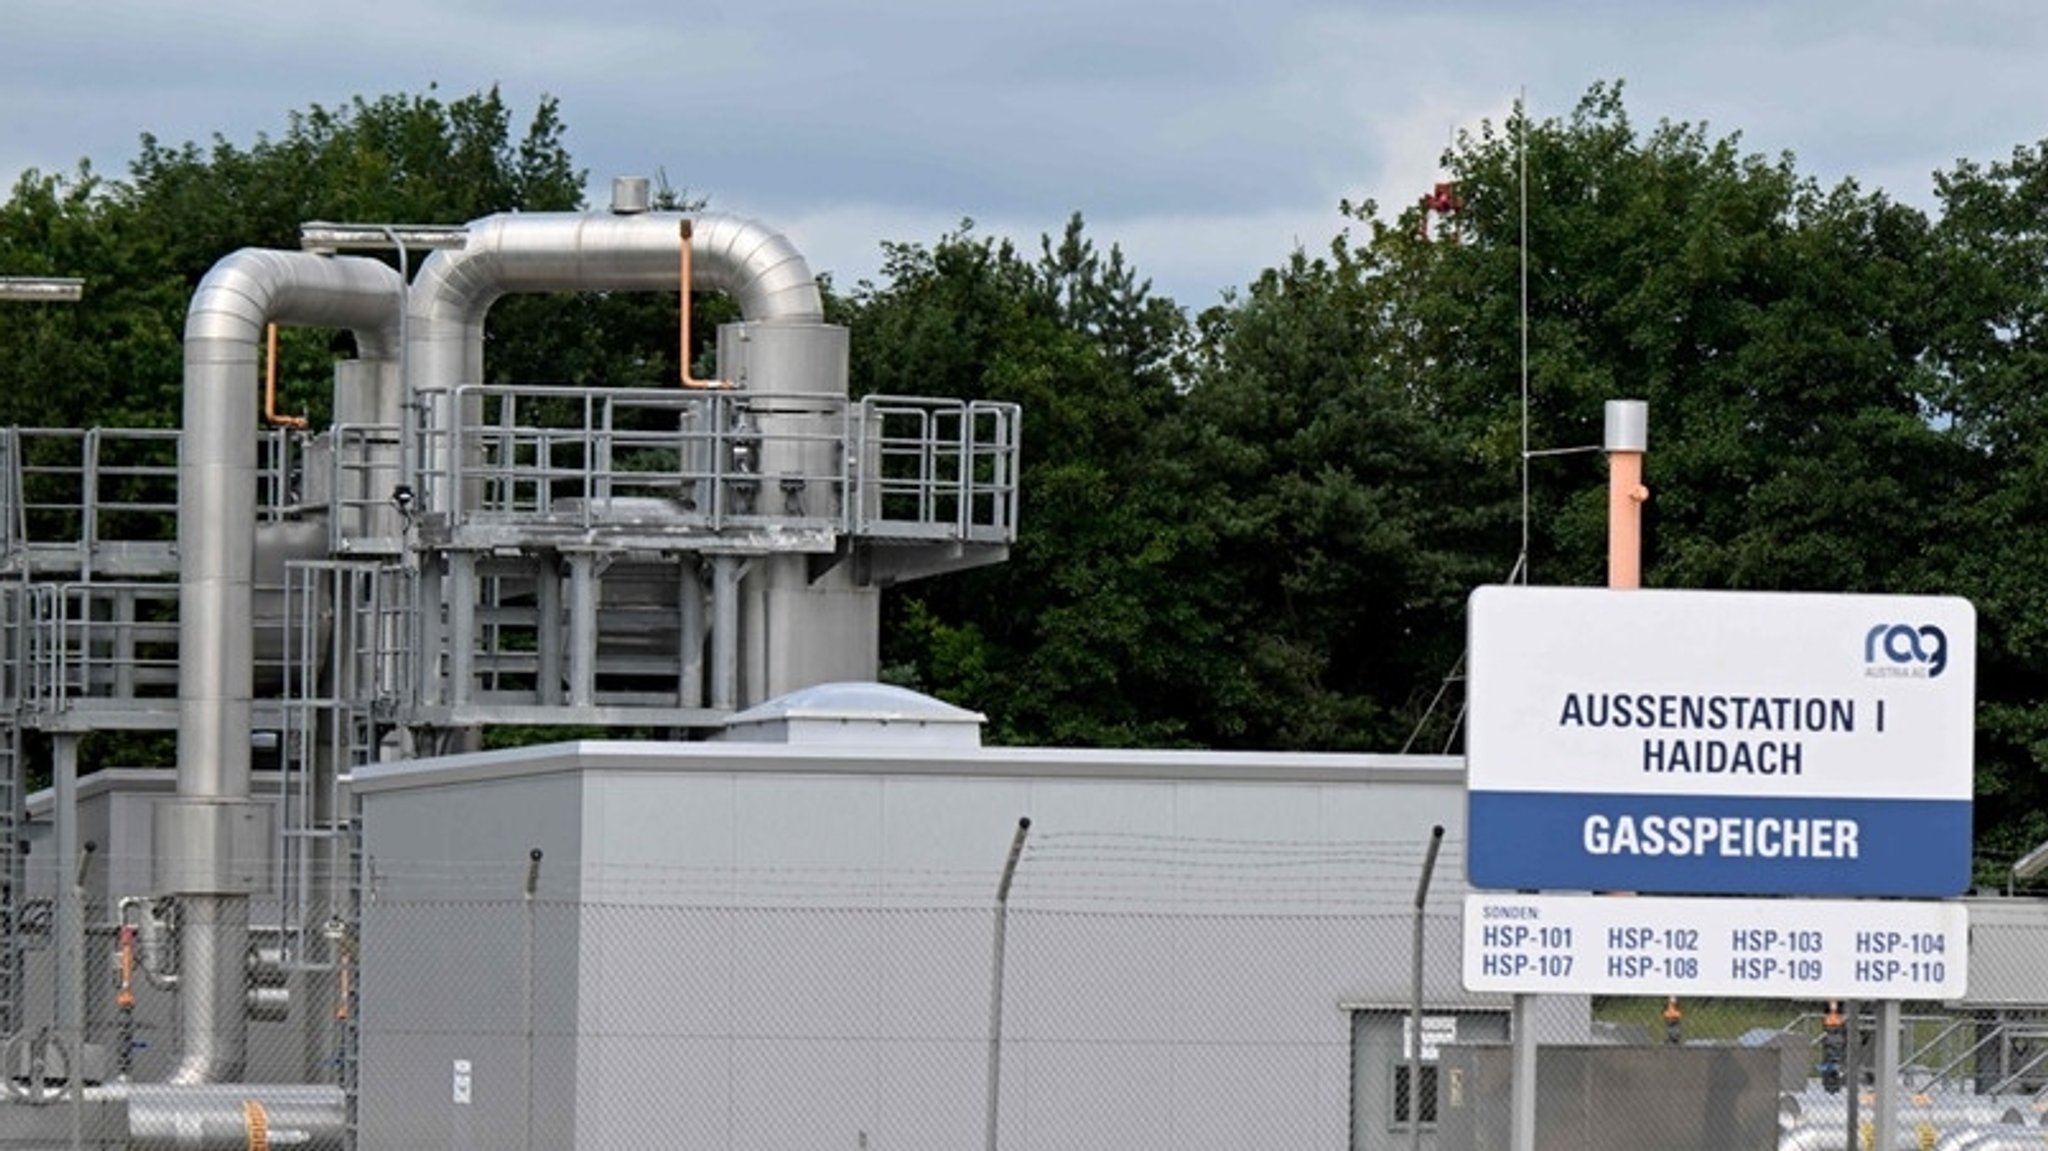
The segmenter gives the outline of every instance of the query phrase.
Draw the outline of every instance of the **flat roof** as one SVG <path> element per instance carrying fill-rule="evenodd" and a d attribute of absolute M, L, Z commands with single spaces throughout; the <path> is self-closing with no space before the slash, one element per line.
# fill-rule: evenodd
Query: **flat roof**
<path fill-rule="evenodd" d="M 349 779 L 356 795 L 483 781 L 589 771 L 674 774 L 782 774 L 1165 781 L 1426 784 L 1464 786 L 1464 757 L 1426 755 L 1065 748 L 767 744 L 671 741 L 572 741 L 441 757 L 374 764 L 355 769 Z"/>

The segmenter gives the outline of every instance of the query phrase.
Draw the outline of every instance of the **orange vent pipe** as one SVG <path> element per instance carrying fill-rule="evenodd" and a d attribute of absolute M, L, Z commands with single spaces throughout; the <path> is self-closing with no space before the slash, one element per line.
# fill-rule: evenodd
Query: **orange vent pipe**
<path fill-rule="evenodd" d="M 730 381 L 718 379 L 696 379 L 691 374 L 692 239 L 693 230 L 691 222 L 686 218 L 680 222 L 680 314 L 679 379 L 682 387 L 689 389 L 728 389 L 734 386 Z"/>
<path fill-rule="evenodd" d="M 302 431 L 309 425 L 304 417 L 277 413 L 276 396 L 278 369 L 278 324 L 272 323 L 267 326 L 266 337 L 266 360 L 263 415 L 267 425 L 275 427 L 287 427 Z"/>

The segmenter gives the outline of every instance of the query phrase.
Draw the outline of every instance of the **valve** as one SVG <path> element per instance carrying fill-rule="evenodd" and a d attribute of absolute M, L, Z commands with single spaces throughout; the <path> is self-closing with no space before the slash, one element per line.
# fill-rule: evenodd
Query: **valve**
<path fill-rule="evenodd" d="M 1840 1092 L 1844 1087 L 1843 1066 L 1846 1055 L 1846 1027 L 1837 1002 L 1830 1000 L 1824 1020 L 1820 1044 L 1821 1055 L 1818 1069 L 1823 1089 L 1832 1094 Z"/>

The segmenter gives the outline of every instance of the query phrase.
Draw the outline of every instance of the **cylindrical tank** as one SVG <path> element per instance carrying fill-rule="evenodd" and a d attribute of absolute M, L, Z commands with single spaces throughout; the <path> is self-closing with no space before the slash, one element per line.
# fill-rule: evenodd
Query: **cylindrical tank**
<path fill-rule="evenodd" d="M 849 353 L 846 329 L 835 325 L 786 322 L 722 324 L 718 338 L 719 375 L 739 388 L 755 445 L 749 469 L 759 478 L 754 513 L 770 518 L 830 519 L 841 515 L 842 446 L 845 429 Z"/>

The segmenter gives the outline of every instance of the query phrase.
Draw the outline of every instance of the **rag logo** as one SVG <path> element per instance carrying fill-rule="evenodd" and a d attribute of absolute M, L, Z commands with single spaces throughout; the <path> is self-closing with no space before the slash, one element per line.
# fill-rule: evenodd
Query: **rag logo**
<path fill-rule="evenodd" d="M 1933 678 L 1942 675 L 1947 663 L 1947 639 L 1944 631 L 1935 625 L 1877 624 L 1865 635 L 1864 654 L 1867 675 L 1881 677 Z"/>

